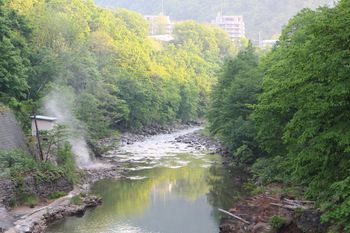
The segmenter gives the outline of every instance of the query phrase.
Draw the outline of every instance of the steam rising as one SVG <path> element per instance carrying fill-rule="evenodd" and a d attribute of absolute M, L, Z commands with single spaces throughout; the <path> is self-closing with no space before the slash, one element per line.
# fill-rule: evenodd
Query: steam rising
<path fill-rule="evenodd" d="M 68 140 L 72 146 L 73 153 L 75 154 L 76 162 L 80 168 L 85 167 L 92 165 L 92 160 L 90 156 L 89 150 L 85 138 L 85 132 L 83 124 L 75 117 L 72 111 L 73 107 L 74 95 L 70 91 L 64 90 L 60 91 L 54 90 L 47 95 L 45 99 L 44 107 L 46 114 L 57 118 L 58 123 L 68 126 L 69 136 Z"/>

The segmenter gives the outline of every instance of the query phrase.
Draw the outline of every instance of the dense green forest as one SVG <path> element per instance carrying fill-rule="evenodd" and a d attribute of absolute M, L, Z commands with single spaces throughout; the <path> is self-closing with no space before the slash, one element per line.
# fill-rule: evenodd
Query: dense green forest
<path fill-rule="evenodd" d="M 10 201 L 11 207 L 21 203 L 33 205 L 38 201 L 37 197 L 22 191 L 23 177 L 30 175 L 34 176 L 37 182 L 51 182 L 65 176 L 71 183 L 77 182 L 76 166 L 74 157 L 78 157 L 70 138 L 84 137 L 95 154 L 100 154 L 102 149 L 98 147 L 98 140 L 111 136 L 121 131 L 138 131 L 144 128 L 174 123 L 187 123 L 203 117 L 208 104 L 211 88 L 217 79 L 217 72 L 221 66 L 225 57 L 235 55 L 238 51 L 238 47 L 232 43 L 228 35 L 218 28 L 189 21 L 178 23 L 174 31 L 175 40 L 170 43 L 164 43 L 148 38 L 149 27 L 142 15 L 124 9 L 110 10 L 97 7 L 93 1 L 79 0 L 0 0 L 0 112 L 5 108 L 10 108 L 16 115 L 26 134 L 29 147 L 33 152 L 32 156 L 22 152 L 0 150 L 0 178 L 14 180 L 17 186 L 16 195 Z M 30 116 L 34 113 L 58 117 L 60 125 L 52 131 L 40 133 L 47 140 L 41 140 L 42 153 L 38 151 L 37 146 L 30 134 Z M 50 113 L 52 108 L 60 109 Z"/>
<path fill-rule="evenodd" d="M 333 2 L 328 0 L 248 0 L 238 0 L 233 1 L 223 0 L 218 1 L 214 0 L 164 0 L 164 7 L 166 14 L 170 15 L 173 20 L 185 20 L 192 19 L 203 22 L 209 22 L 214 19 L 217 13 L 221 10 L 226 14 L 243 15 L 246 24 L 247 38 L 257 42 L 259 31 L 265 39 L 271 38 L 272 36 L 280 33 L 282 26 L 284 26 L 292 16 L 305 7 L 309 7 L 313 8 Z M 110 7 L 121 7 L 137 11 L 146 14 L 159 14 L 162 10 L 162 0 L 156 0 L 95 0 L 100 5 Z"/>
<path fill-rule="evenodd" d="M 178 122 L 186 123 L 207 116 L 211 133 L 220 138 L 229 149 L 234 161 L 245 167 L 263 184 L 282 183 L 289 187 L 296 187 L 307 198 L 315 201 L 324 212 L 323 221 L 335 225 L 335 232 L 350 232 L 350 137 L 349 133 L 350 99 L 349 77 L 350 71 L 350 1 L 342 0 L 334 8 L 324 7 L 315 10 L 305 9 L 292 18 L 284 29 L 277 45 L 268 52 L 256 51 L 252 44 L 238 46 L 233 43 L 225 32 L 215 27 L 191 21 L 177 23 L 174 30 L 174 41 L 165 44 L 148 38 L 148 26 L 142 15 L 125 9 L 111 10 L 97 7 L 92 0 L 0 0 L 0 111 L 4 106 L 13 110 L 25 129 L 29 133 L 29 117 L 33 112 L 45 113 L 42 108 L 47 100 L 56 96 L 57 101 L 70 108 L 77 119 L 84 123 L 87 138 L 93 141 L 111 136 L 114 132 L 138 130 L 155 125 L 162 125 Z M 59 167 L 49 163 L 41 163 L 22 153 L 0 151 L 0 163 L 14 179 L 32 172 L 42 179 L 52 179 L 66 175 L 72 183 L 76 178 L 74 161 L 70 146 L 63 135 L 61 127 L 51 137 L 62 137 L 55 151 Z M 244 1 L 227 3 L 228 13 L 243 14 L 246 19 L 251 35 L 262 29 L 269 36 L 276 33 L 290 14 L 305 6 L 315 6 L 322 2 L 304 1 Z M 182 14 L 176 12 L 184 2 L 174 1 L 169 14 L 179 18 L 196 18 L 204 21 L 213 16 L 220 6 L 203 2 L 185 2 L 191 4 Z M 152 13 L 160 9 L 137 9 L 136 1 L 131 8 Z M 200 15 L 194 16 L 195 9 L 201 9 Z M 143 6 L 158 5 L 149 2 Z M 280 12 L 273 15 L 272 10 Z"/>
<path fill-rule="evenodd" d="M 203 25 L 190 21 L 177 24 L 175 30 L 175 39 L 172 43 L 164 44 L 148 38 L 148 25 L 141 15 L 127 10 L 121 9 L 115 11 L 99 8 L 91 1 L 76 0 L 72 1 L 53 0 L 49 1 L 14 0 L 1 3 L 1 20 L 0 95 L 1 102 L 12 108 L 26 121 L 34 105 L 40 110 L 44 97 L 54 90 L 61 92 L 70 97 L 71 106 L 77 118 L 86 124 L 90 137 L 101 138 L 109 135 L 110 129 L 121 130 L 140 129 L 149 125 L 170 123 L 178 121 L 187 122 L 202 116 L 207 104 L 211 85 L 216 81 L 216 73 L 225 57 L 236 53 L 237 49 L 226 33 L 214 27 Z"/>
<path fill-rule="evenodd" d="M 260 62 L 253 48 L 249 47 L 227 62 L 218 83 L 214 89 L 211 106 L 208 116 L 210 121 L 210 129 L 212 133 L 219 136 L 230 148 L 234 159 L 241 164 L 248 166 L 255 176 L 260 178 L 264 184 L 276 182 L 300 188 L 306 197 L 317 201 L 320 208 L 326 212 L 323 216 L 323 221 L 339 226 L 334 232 L 350 232 L 350 202 L 349 111 L 349 91 L 350 55 L 349 50 L 350 24 L 350 1 L 343 0 L 334 8 L 322 8 L 315 11 L 304 10 L 294 17 L 283 31 L 279 42 L 270 53 L 261 57 Z"/>

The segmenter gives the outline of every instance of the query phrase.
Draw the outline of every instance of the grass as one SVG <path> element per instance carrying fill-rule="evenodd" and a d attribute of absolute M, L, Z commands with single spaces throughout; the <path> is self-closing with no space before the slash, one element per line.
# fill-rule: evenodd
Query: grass
<path fill-rule="evenodd" d="M 83 204 L 83 200 L 81 195 L 79 195 L 81 194 L 77 195 L 71 198 L 70 203 L 70 204 L 75 205 L 79 205 Z"/>
<path fill-rule="evenodd" d="M 277 230 L 283 227 L 286 223 L 286 219 L 283 217 L 275 215 L 276 216 L 271 217 L 270 221 L 269 222 L 273 229 L 276 230 Z"/>
<path fill-rule="evenodd" d="M 62 191 L 61 192 L 57 192 L 51 193 L 48 197 L 50 200 L 57 199 L 61 197 L 66 196 L 66 193 Z"/>
<path fill-rule="evenodd" d="M 30 194 L 26 194 L 22 196 L 21 201 L 24 205 L 31 207 L 29 208 L 34 208 L 36 204 L 37 205 L 39 201 L 39 199 L 34 195 Z"/>

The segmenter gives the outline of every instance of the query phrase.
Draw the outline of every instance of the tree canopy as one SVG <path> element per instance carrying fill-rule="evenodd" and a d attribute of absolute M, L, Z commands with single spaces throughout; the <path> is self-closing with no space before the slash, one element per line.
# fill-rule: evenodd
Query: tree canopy
<path fill-rule="evenodd" d="M 239 160 L 241 150 L 235 150 L 244 143 L 249 146 L 258 145 L 261 151 L 253 157 L 252 171 L 266 183 L 277 181 L 306 188 L 305 196 L 316 201 L 326 212 L 322 219 L 338 226 L 340 231 L 349 232 L 349 226 L 349 168 L 350 164 L 349 151 L 350 142 L 349 138 L 349 92 L 350 82 L 349 78 L 350 68 L 349 38 L 350 32 L 350 1 L 342 0 L 333 8 L 321 8 L 315 11 L 305 9 L 292 19 L 283 31 L 278 43 L 267 55 L 263 56 L 258 68 L 251 67 L 245 76 L 241 74 L 245 69 L 255 63 L 239 54 L 237 58 L 228 62 L 212 96 L 212 105 L 209 116 L 211 131 L 221 136 L 232 149 L 233 156 Z M 247 89 L 247 83 L 251 82 L 252 77 L 256 77 L 256 84 Z M 258 77 L 263 77 L 263 84 L 259 86 Z"/>
<path fill-rule="evenodd" d="M 230 40 L 226 33 L 214 27 L 189 21 L 180 23 L 175 26 L 175 42 L 164 43 L 148 38 L 148 24 L 142 15 L 124 9 L 110 10 L 97 7 L 92 1 L 74 0 L 76 1 L 60 0 L 45 1 L 41 0 L 14 0 L 1 5 L 3 26 L 1 47 L 3 59 L 0 59 L 1 71 L 5 78 L 1 79 L 2 95 L 37 102 L 53 90 L 52 85 L 56 89 L 70 87 L 74 92 L 73 98 L 76 103 L 75 114 L 85 123 L 91 136 L 99 138 L 108 135 L 109 129 L 136 129 L 155 124 L 163 124 L 179 121 L 191 121 L 203 116 L 211 88 L 216 79 L 216 72 L 219 68 L 224 57 L 235 54 L 238 49 Z M 97 122 L 106 122 L 97 127 Z M 8 105 L 8 99 L 3 101 Z"/>

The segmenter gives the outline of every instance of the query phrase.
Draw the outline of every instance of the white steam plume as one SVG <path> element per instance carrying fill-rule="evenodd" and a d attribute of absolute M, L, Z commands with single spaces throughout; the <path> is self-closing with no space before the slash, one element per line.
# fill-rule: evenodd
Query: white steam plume
<path fill-rule="evenodd" d="M 75 157 L 77 165 L 81 168 L 87 167 L 92 165 L 92 159 L 90 155 L 86 140 L 85 139 L 85 131 L 82 123 L 76 118 L 72 112 L 73 108 L 74 96 L 71 91 L 67 90 L 59 90 L 61 91 L 54 90 L 49 93 L 45 98 L 44 106 L 46 114 L 51 116 L 56 117 L 59 124 L 63 124 L 67 126 L 69 131 L 69 141 L 72 146 L 72 150 L 76 157 Z"/>

